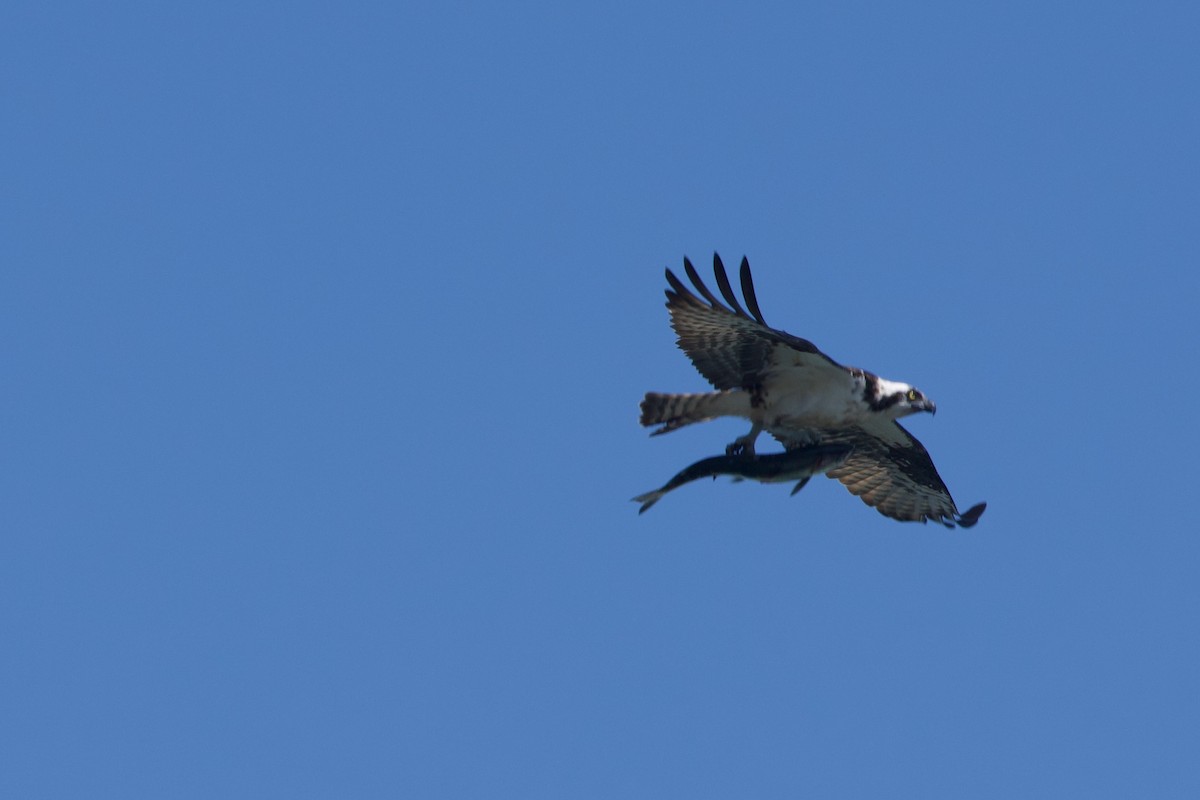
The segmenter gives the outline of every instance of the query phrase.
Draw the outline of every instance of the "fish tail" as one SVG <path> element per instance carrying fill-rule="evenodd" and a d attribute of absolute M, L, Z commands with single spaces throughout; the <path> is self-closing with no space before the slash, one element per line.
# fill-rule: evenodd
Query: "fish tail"
<path fill-rule="evenodd" d="M 665 495 L 666 492 L 662 490 L 655 490 L 632 498 L 632 502 L 637 502 L 642 504 L 639 510 L 639 515 L 646 511 Z"/>

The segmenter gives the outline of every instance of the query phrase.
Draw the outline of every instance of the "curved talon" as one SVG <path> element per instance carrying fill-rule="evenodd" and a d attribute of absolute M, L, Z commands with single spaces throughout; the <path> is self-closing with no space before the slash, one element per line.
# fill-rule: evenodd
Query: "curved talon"
<path fill-rule="evenodd" d="M 758 436 L 764 427 L 758 423 L 754 423 L 750 431 L 734 440 L 726 449 L 727 456 L 740 456 L 752 459 L 756 457 L 755 448 L 755 443 Z"/>
<path fill-rule="evenodd" d="M 726 455 L 731 456 L 740 456 L 748 458 L 755 458 L 755 453 L 753 441 L 748 442 L 738 439 L 727 446 L 726 451 Z"/>

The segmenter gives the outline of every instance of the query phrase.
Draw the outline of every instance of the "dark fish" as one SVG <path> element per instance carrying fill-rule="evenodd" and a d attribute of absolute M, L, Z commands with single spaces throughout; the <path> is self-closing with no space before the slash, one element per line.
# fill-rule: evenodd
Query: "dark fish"
<path fill-rule="evenodd" d="M 728 455 L 705 458 L 685 468 L 659 489 L 633 498 L 634 502 L 642 503 L 639 514 L 643 513 L 667 493 L 689 482 L 708 476 L 731 475 L 736 480 L 753 480 L 766 483 L 798 481 L 791 494 L 797 493 L 816 474 L 820 474 L 843 465 L 853 450 L 853 446 L 842 444 L 827 444 L 795 448 L 782 453 L 749 456 L 743 455 Z"/>

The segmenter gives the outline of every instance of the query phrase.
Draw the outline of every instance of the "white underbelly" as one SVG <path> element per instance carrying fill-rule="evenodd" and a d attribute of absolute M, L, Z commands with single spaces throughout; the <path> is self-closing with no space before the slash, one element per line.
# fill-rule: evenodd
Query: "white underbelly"
<path fill-rule="evenodd" d="M 833 400 L 827 395 L 791 393 L 774 398 L 768 397 L 764 409 L 764 422 L 768 428 L 794 429 L 799 428 L 841 428 L 857 424 L 863 420 L 864 407 L 848 395 Z"/>

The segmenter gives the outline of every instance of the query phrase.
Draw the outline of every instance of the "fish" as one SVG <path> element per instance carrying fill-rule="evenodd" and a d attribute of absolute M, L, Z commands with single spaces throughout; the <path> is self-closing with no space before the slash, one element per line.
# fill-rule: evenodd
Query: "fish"
<path fill-rule="evenodd" d="M 701 478 L 729 475 L 736 481 L 751 480 L 766 483 L 798 481 L 790 494 L 794 495 L 805 486 L 813 475 L 825 473 L 844 464 L 853 451 L 853 447 L 846 444 L 822 444 L 794 448 L 784 452 L 749 456 L 744 454 L 716 456 L 702 459 L 685 468 L 659 489 L 635 497 L 631 500 L 642 504 L 638 513 L 642 514 L 669 492 L 685 484 Z"/>

